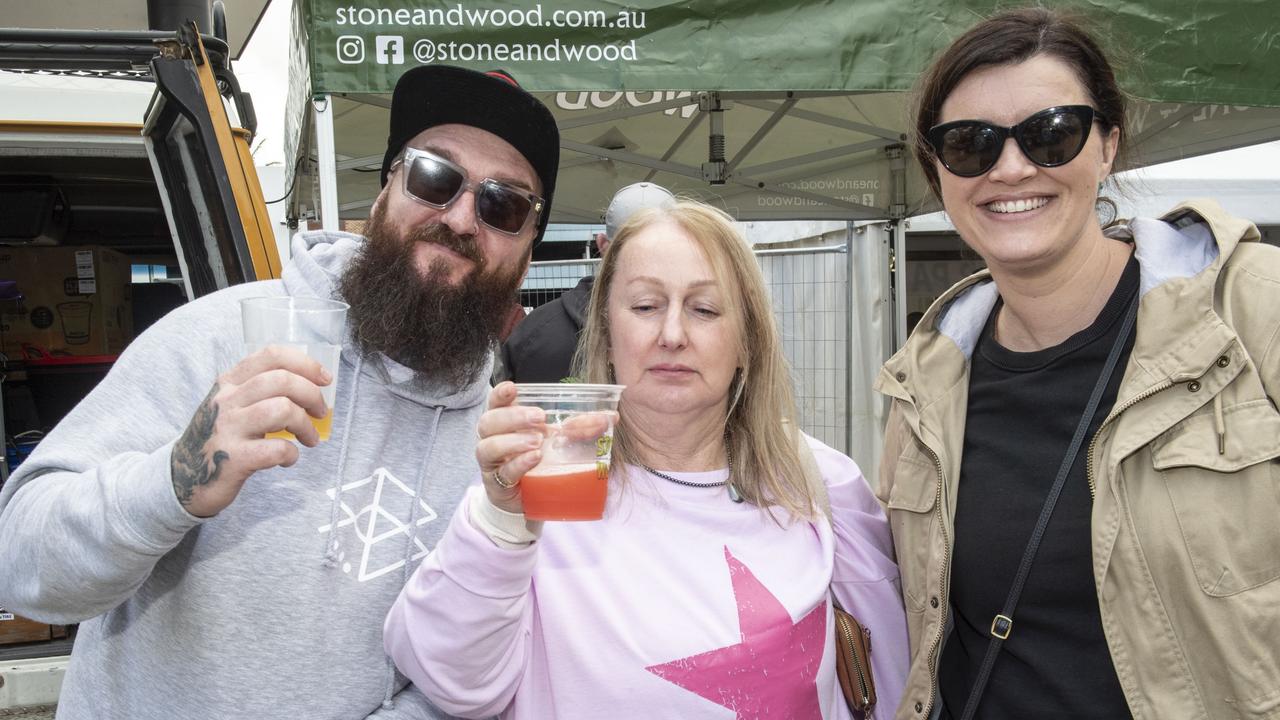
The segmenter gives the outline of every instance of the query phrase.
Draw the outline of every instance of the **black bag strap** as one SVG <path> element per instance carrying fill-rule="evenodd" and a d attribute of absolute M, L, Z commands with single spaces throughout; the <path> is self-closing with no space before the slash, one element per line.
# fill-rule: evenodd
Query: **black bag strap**
<path fill-rule="evenodd" d="M 989 679 L 991 671 L 1002 644 L 1009 636 L 1013 623 L 1013 614 L 1040 543 L 1071 468 L 1074 464 L 1088 428 L 1117 364 L 1123 348 L 1135 323 L 1138 305 L 1138 294 L 1136 291 L 1124 318 L 1121 328 L 1102 369 L 1053 484 L 1046 498 L 1036 525 L 1025 549 L 1011 588 L 1001 611 L 993 620 L 990 632 L 992 637 L 962 715 L 962 720 L 972 720 Z"/>

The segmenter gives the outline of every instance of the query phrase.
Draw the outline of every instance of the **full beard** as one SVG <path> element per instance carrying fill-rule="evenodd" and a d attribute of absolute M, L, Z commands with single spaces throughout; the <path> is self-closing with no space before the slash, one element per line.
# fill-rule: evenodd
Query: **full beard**
<path fill-rule="evenodd" d="M 486 270 L 485 258 L 472 236 L 459 236 L 442 223 L 416 228 L 400 238 L 387 223 L 385 202 L 372 213 L 366 231 L 366 240 L 341 278 L 339 291 L 350 306 L 348 317 L 354 341 L 365 355 L 379 352 L 418 373 L 425 382 L 442 384 L 457 390 L 474 381 L 485 366 L 516 296 L 524 269 L 518 266 L 507 272 Z M 450 285 L 448 264 L 443 260 L 433 261 L 424 277 L 415 265 L 415 247 L 420 241 L 442 245 L 473 261 L 475 267 L 456 285 Z"/>

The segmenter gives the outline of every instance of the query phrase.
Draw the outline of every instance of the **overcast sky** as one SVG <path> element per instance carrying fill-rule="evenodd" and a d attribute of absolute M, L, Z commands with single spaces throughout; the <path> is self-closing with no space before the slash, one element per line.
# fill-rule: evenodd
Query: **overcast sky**
<path fill-rule="evenodd" d="M 288 81 L 287 77 L 291 0 L 271 0 L 264 15 L 239 60 L 233 62 L 233 70 L 243 89 L 250 93 L 258 120 L 258 128 L 254 143 L 255 165 L 262 166 L 283 163 L 283 120 Z"/>
<path fill-rule="evenodd" d="M 256 165 L 263 166 L 283 163 L 283 119 L 286 94 L 291 0 L 270 0 L 270 4 L 241 57 L 234 65 L 234 71 L 243 88 L 251 94 L 258 119 L 258 134 L 254 141 Z M 1280 141 L 1258 146 L 1213 154 L 1152 167 L 1139 172 L 1151 177 L 1273 179 L 1280 175 Z"/>

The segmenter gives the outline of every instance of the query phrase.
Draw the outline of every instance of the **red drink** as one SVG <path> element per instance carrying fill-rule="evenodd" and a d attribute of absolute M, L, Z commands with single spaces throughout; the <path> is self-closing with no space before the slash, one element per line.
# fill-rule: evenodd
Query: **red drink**
<path fill-rule="evenodd" d="M 593 463 L 542 468 L 536 468 L 521 479 L 520 487 L 524 513 L 529 520 L 597 520 L 602 517 L 607 493 L 607 465 Z"/>

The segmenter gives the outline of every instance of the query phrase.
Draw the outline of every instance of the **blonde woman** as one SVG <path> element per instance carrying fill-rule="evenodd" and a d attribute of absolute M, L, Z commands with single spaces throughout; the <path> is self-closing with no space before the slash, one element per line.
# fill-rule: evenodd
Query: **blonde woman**
<path fill-rule="evenodd" d="M 480 423 L 477 456 L 485 483 L 473 488 L 439 546 L 414 575 L 387 619 L 384 643 L 399 668 L 444 710 L 467 717 L 539 718 L 849 718 L 836 676 L 830 594 L 871 628 L 880 701 L 872 717 L 890 717 L 901 692 L 906 664 L 906 627 L 886 518 L 854 462 L 810 437 L 798 448 L 791 383 L 763 278 L 753 255 L 727 215 L 700 203 L 681 201 L 671 207 L 640 212 L 623 227 L 606 253 L 593 294 L 579 362 L 587 382 L 625 384 L 615 436 L 608 504 L 603 521 L 541 524 L 523 519 L 518 480 L 537 464 L 539 412 L 513 404 L 514 385 L 499 384 Z M 829 522 L 805 478 L 800 452 L 814 455 L 833 511 Z"/>

